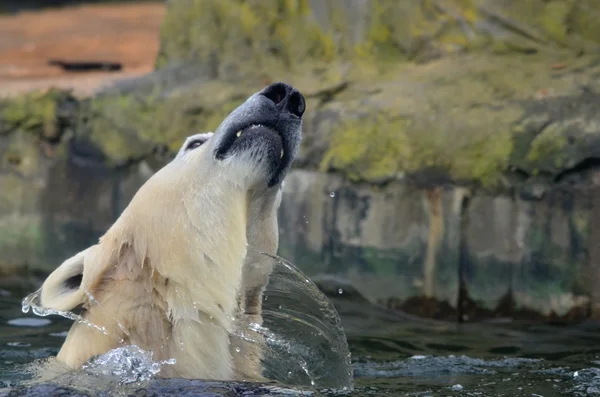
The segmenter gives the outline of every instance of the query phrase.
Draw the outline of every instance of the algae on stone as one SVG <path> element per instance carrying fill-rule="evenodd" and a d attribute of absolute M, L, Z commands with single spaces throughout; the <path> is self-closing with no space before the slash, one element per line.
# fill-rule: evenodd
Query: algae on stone
<path fill-rule="evenodd" d="M 475 184 L 487 187 L 509 187 L 504 175 L 514 167 L 532 173 L 536 168 L 556 175 L 597 154 L 600 150 L 596 106 L 598 95 L 581 89 L 578 81 L 566 72 L 555 72 L 544 55 L 510 57 L 476 55 L 437 60 L 425 66 L 404 66 L 391 76 L 387 74 L 355 83 L 320 109 L 307 127 L 304 153 L 317 150 L 310 136 L 318 134 L 324 146 L 323 156 L 318 164 L 319 170 L 339 172 L 355 181 L 381 182 L 429 169 L 445 174 L 448 180 Z M 567 68 L 580 68 L 589 76 L 600 69 L 593 56 L 573 61 Z M 337 118 L 321 117 L 320 113 L 335 113 Z"/>
<path fill-rule="evenodd" d="M 69 92 L 56 89 L 52 89 L 45 91 L 37 91 L 19 95 L 13 98 L 0 100 L 0 118 L 1 122 L 0 135 L 9 133 L 13 131 L 20 130 L 37 134 L 41 137 L 48 140 L 57 140 L 64 131 L 66 126 L 60 124 L 72 116 L 75 101 Z"/>
<path fill-rule="evenodd" d="M 283 67 L 292 69 L 299 60 L 308 59 L 319 59 L 326 63 L 335 56 L 336 48 L 333 37 L 321 30 L 310 16 L 310 9 L 307 0 L 269 0 L 265 1 L 215 0 L 184 0 L 170 3 L 161 31 L 161 47 L 156 64 L 159 69 L 167 64 L 194 61 L 212 78 L 235 74 L 246 74 L 250 71 L 262 71 L 274 67 L 279 70 Z"/>
<path fill-rule="evenodd" d="M 105 156 L 107 166 L 122 166 L 132 160 L 139 160 L 150 155 L 159 148 L 165 148 L 174 154 L 188 135 L 198 132 L 214 130 L 227 114 L 240 104 L 246 95 L 247 88 L 228 85 L 217 82 L 207 82 L 188 89 L 174 90 L 165 93 L 157 89 L 152 93 L 143 95 L 132 92 L 111 92 L 91 98 L 84 109 L 87 119 L 79 128 L 79 138 L 86 138 L 99 148 Z"/>
<path fill-rule="evenodd" d="M 197 64 L 198 72 L 210 78 L 231 79 L 264 77 L 275 78 L 285 73 L 316 75 L 321 69 L 370 67 L 378 70 L 387 64 L 410 60 L 427 61 L 446 55 L 490 50 L 517 53 L 546 52 L 565 52 L 572 55 L 582 52 L 592 52 L 600 47 L 600 37 L 590 15 L 600 15 L 600 6 L 592 0 L 575 1 L 571 0 L 509 0 L 500 2 L 495 0 L 431 0 L 417 1 L 373 0 L 367 2 L 356 0 L 182 0 L 170 2 L 161 31 L 161 45 L 156 67 L 162 68 L 170 64 L 193 62 Z"/>

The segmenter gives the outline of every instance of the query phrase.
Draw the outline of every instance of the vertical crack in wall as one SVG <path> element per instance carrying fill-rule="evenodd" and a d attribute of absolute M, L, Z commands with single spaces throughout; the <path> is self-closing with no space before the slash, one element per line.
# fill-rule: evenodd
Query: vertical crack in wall
<path fill-rule="evenodd" d="M 466 309 L 465 305 L 468 304 L 468 292 L 466 284 L 466 271 L 469 265 L 470 257 L 467 240 L 467 236 L 469 225 L 469 219 L 468 210 L 470 202 L 470 194 L 466 193 L 460 199 L 461 201 L 459 242 L 458 255 L 458 271 L 459 287 L 457 307 L 457 320 L 460 324 L 463 322 Z"/>

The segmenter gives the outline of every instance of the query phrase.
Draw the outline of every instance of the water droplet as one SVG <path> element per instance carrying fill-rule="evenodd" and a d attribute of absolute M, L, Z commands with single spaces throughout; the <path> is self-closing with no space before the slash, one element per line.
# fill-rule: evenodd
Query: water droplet
<path fill-rule="evenodd" d="M 339 288 L 341 289 L 338 289 L 338 294 L 341 294 L 339 295 L 343 294 L 343 289 Z"/>
<path fill-rule="evenodd" d="M 174 364 L 176 360 L 172 359 L 158 362 L 154 361 L 152 352 L 143 350 L 134 345 L 130 345 L 111 350 L 104 354 L 96 357 L 84 365 L 83 369 L 97 375 L 103 375 L 118 376 L 121 383 L 125 384 L 147 380 L 160 372 L 161 364 Z"/>
<path fill-rule="evenodd" d="M 90 302 L 95 305 L 99 305 L 99 303 L 91 293 L 85 289 L 83 289 Z"/>
<path fill-rule="evenodd" d="M 329 196 L 332 198 L 336 197 L 335 196 L 335 192 L 330 192 Z"/>

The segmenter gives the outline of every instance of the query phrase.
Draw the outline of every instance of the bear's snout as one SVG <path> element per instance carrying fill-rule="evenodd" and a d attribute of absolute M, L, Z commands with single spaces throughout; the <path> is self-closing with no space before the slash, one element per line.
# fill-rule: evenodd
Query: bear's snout
<path fill-rule="evenodd" d="M 281 113 L 288 113 L 301 118 L 306 108 L 305 99 L 303 95 L 295 88 L 285 83 L 278 82 L 270 85 L 263 89 L 259 94 L 264 96 L 272 101 Z"/>

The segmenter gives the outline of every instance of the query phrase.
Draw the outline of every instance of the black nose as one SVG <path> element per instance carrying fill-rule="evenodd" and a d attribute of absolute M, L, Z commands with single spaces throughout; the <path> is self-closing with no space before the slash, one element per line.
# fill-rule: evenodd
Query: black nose
<path fill-rule="evenodd" d="M 300 118 L 302 117 L 306 107 L 304 96 L 295 88 L 285 83 L 278 82 L 270 85 L 263 89 L 260 94 L 271 100 L 281 112 L 285 112 L 290 113 Z"/>

